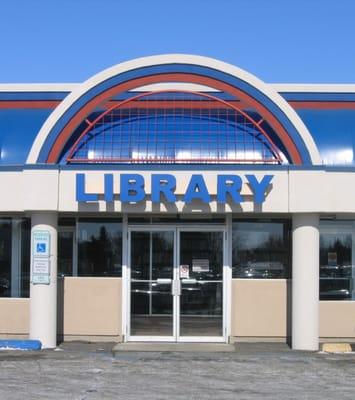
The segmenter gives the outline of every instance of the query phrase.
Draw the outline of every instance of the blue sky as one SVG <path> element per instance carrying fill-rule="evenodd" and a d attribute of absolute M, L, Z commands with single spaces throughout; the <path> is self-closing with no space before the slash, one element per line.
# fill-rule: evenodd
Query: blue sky
<path fill-rule="evenodd" d="M 142 56 L 166 53 L 188 53 L 209 56 L 234 64 L 256 75 L 267 82 L 344 83 L 355 83 L 355 0 L 139 0 L 0 0 L 0 82 L 80 82 L 103 69 L 123 61 Z"/>

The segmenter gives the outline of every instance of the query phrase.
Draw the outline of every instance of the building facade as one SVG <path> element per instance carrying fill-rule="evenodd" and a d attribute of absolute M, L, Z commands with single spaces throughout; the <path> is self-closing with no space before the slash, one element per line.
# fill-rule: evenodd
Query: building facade
<path fill-rule="evenodd" d="M 58 339 L 76 340 L 216 342 L 289 340 L 294 349 L 317 350 L 320 340 L 353 340 L 355 336 L 355 290 L 354 286 L 355 228 L 355 85 L 313 85 L 267 84 L 237 67 L 209 58 L 186 55 L 165 55 L 138 59 L 117 65 L 98 74 L 81 84 L 0 84 L 0 182 L 3 189 L 0 202 L 0 336 L 40 339 L 44 348 L 54 348 Z"/>

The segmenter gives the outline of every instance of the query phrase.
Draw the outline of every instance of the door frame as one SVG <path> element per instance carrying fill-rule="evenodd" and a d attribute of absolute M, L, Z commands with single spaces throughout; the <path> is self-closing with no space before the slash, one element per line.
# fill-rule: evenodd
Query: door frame
<path fill-rule="evenodd" d="M 228 342 L 229 325 L 230 295 L 231 277 L 229 265 L 229 251 L 227 229 L 226 224 L 148 224 L 144 225 L 138 224 L 129 224 L 127 227 L 127 237 L 125 261 L 123 268 L 123 295 L 122 299 L 124 312 L 123 315 L 125 330 L 124 341 L 155 342 Z M 180 233 L 185 231 L 192 232 L 222 232 L 223 244 L 223 263 L 222 267 L 223 271 L 223 288 L 222 301 L 223 305 L 222 320 L 222 336 L 179 336 L 180 310 L 180 300 L 179 296 L 173 296 L 173 336 L 134 336 L 130 334 L 131 306 L 131 294 L 130 290 L 131 284 L 131 231 L 149 232 L 169 231 L 174 233 L 174 266 L 173 279 L 179 279 L 180 245 Z"/>
<path fill-rule="evenodd" d="M 126 303 L 126 332 L 125 341 L 134 341 L 143 342 L 147 341 L 152 342 L 174 342 L 176 335 L 176 318 L 174 318 L 174 311 L 176 307 L 176 296 L 173 296 L 172 316 L 173 320 L 173 335 L 169 336 L 151 336 L 147 335 L 143 336 L 134 336 L 130 334 L 131 324 L 131 232 L 148 232 L 146 233 L 154 232 L 173 232 L 174 236 L 173 277 L 175 279 L 175 264 L 177 247 L 176 246 L 176 231 L 175 227 L 164 225 L 155 226 L 151 225 L 129 225 L 127 231 L 128 235 L 127 252 L 127 272 L 124 274 L 126 281 L 125 285 L 126 291 L 125 299 Z"/>

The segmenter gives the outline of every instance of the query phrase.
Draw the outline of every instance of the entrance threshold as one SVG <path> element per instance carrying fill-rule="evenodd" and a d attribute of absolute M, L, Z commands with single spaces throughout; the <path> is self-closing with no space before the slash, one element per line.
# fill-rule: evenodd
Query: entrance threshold
<path fill-rule="evenodd" d="M 234 352 L 236 347 L 232 344 L 220 343 L 168 343 L 146 342 L 127 342 L 125 343 L 119 343 L 114 346 L 112 350 L 113 353 L 120 352 L 164 352 Z"/>

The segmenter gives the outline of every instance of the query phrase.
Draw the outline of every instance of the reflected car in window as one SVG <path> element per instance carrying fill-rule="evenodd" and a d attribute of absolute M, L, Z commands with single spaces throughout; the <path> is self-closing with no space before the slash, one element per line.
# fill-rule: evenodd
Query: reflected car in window
<path fill-rule="evenodd" d="M 236 267 L 238 278 L 252 278 L 256 279 L 277 278 L 284 278 L 285 272 L 285 267 L 281 262 L 277 261 L 260 261 L 256 262 L 249 262 Z"/>
<path fill-rule="evenodd" d="M 0 276 L 0 297 L 5 297 L 9 296 L 10 292 L 10 279 L 7 277 L 3 275 L 4 276 Z"/>
<path fill-rule="evenodd" d="M 352 295 L 352 284 L 353 286 L 352 269 L 353 267 L 350 265 L 320 265 L 320 300 L 350 300 Z"/>

